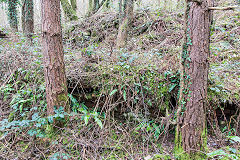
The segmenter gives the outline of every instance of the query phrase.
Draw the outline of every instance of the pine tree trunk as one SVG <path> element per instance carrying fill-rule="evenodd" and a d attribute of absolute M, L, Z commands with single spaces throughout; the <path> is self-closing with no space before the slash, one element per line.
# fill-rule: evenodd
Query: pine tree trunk
<path fill-rule="evenodd" d="M 32 42 L 32 36 L 34 32 L 34 15 L 33 4 L 33 0 L 25 0 L 23 1 L 22 12 L 22 26 L 24 35 L 27 37 L 30 42 Z"/>
<path fill-rule="evenodd" d="M 127 37 L 128 33 L 131 29 L 133 18 L 133 0 L 124 0 L 123 7 L 124 11 L 122 12 L 124 13 L 120 12 L 119 28 L 118 31 L 117 40 L 116 44 L 117 48 L 121 48 L 125 46 L 126 45 Z"/>
<path fill-rule="evenodd" d="M 96 13 L 99 8 L 99 0 L 94 0 L 93 3 L 94 1 L 93 6 L 93 12 Z"/>
<path fill-rule="evenodd" d="M 107 9 L 110 8 L 110 0 L 106 0 L 105 6 L 103 6 Z"/>
<path fill-rule="evenodd" d="M 43 34 L 42 38 L 42 42 L 44 58 L 44 63 L 45 67 L 44 68 L 46 87 L 47 109 L 48 115 L 54 115 L 54 107 L 60 108 L 60 106 L 65 107 L 65 111 L 69 111 L 67 91 L 67 84 L 65 71 L 64 56 L 62 40 L 62 36 L 60 18 L 60 0 L 42 0 L 42 30 Z"/>
<path fill-rule="evenodd" d="M 88 8 L 89 6 L 88 11 L 88 12 L 87 16 L 91 16 L 92 15 L 99 11 L 100 8 L 106 3 L 107 3 L 108 0 L 102 0 L 100 4 L 100 1 L 98 0 L 89 0 L 88 3 L 89 1 Z"/>
<path fill-rule="evenodd" d="M 75 12 L 77 11 L 77 1 L 75 0 L 70 0 L 71 4 L 72 7 Z"/>
<path fill-rule="evenodd" d="M 69 19 L 70 20 L 77 20 L 78 19 L 76 11 L 75 11 L 71 5 L 68 0 L 61 0 L 61 4 L 65 14 Z"/>
<path fill-rule="evenodd" d="M 17 11 L 17 2 L 19 1 L 15 0 L 8 0 L 8 15 L 10 27 L 12 28 L 13 32 L 18 32 L 18 26 Z"/>
<path fill-rule="evenodd" d="M 164 8 L 167 9 L 167 0 L 164 0 Z"/>
<path fill-rule="evenodd" d="M 122 8 L 123 4 L 123 0 L 119 0 L 119 19 L 123 18 L 122 17 L 122 12 L 123 12 Z"/>
<path fill-rule="evenodd" d="M 87 15 L 90 16 L 93 10 L 93 0 L 88 0 L 88 11 Z"/>
<path fill-rule="evenodd" d="M 176 147 L 175 149 L 176 153 L 182 153 L 181 155 L 182 159 L 200 159 L 204 158 L 204 154 L 206 147 L 207 139 L 206 116 L 206 106 L 207 90 L 208 70 L 209 66 L 208 62 L 209 52 L 210 35 L 211 13 L 208 9 L 208 6 L 211 5 L 210 0 L 202 0 L 202 3 L 196 2 L 191 2 L 187 0 L 186 3 L 185 24 L 185 35 L 182 54 L 181 59 L 182 70 L 180 82 L 181 82 L 180 90 L 180 94 L 179 107 L 177 114 L 178 118 L 178 123 L 176 133 Z"/>

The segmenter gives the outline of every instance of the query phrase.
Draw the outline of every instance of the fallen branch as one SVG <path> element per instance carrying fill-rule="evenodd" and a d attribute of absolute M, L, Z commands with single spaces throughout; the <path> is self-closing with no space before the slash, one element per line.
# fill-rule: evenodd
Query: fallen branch
<path fill-rule="evenodd" d="M 232 10 L 237 8 L 239 6 L 230 6 L 226 7 L 208 7 L 209 10 Z"/>

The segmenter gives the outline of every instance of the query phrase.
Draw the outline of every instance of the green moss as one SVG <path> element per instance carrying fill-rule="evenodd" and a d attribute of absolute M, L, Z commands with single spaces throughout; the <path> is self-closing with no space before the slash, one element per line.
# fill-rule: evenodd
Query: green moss
<path fill-rule="evenodd" d="M 58 95 L 57 100 L 62 103 L 63 102 L 67 102 L 68 100 L 67 94 L 66 96 L 65 93 L 61 93 L 63 94 Z"/>
<path fill-rule="evenodd" d="M 185 152 L 182 146 L 182 137 L 181 132 L 178 132 L 176 128 L 175 139 L 175 143 L 174 154 L 177 159 L 182 160 L 205 160 L 207 158 L 205 153 L 207 149 L 207 128 L 204 128 L 202 132 L 201 137 L 203 141 L 201 148 L 200 146 L 201 150 L 200 152 L 189 153 L 191 154 Z"/>
<path fill-rule="evenodd" d="M 48 137 L 52 139 L 52 138 L 56 137 L 56 128 L 52 127 L 54 126 L 52 125 L 47 124 L 45 128 L 46 133 Z"/>
<path fill-rule="evenodd" d="M 11 122 L 13 121 L 15 116 L 15 112 L 10 112 L 9 116 L 8 117 L 8 121 Z"/>

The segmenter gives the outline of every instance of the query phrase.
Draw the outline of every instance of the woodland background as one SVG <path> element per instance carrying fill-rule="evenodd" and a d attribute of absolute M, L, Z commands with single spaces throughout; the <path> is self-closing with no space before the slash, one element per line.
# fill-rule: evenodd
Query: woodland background
<path fill-rule="evenodd" d="M 77 12 L 78 20 L 70 21 L 65 15 L 61 7 L 61 24 L 69 103 L 71 112 L 65 112 L 64 107 L 54 108 L 54 115 L 47 115 L 46 89 L 43 70 L 44 66 L 42 41 L 41 20 L 41 1 L 34 0 L 34 33 L 31 41 L 22 33 L 21 22 L 21 2 L 18 6 L 18 20 L 19 33 L 12 32 L 8 22 L 7 4 L 3 2 L 0 5 L 0 31 L 6 32 L 6 38 L 0 38 L 0 159 L 118 159 L 151 160 L 160 159 L 240 159 L 240 29 L 239 0 L 216 0 L 215 4 L 220 7 L 231 6 L 237 6 L 232 10 L 214 10 L 212 26 L 210 30 L 210 47 L 208 81 L 208 91 L 205 108 L 207 141 L 205 151 L 200 150 L 201 156 L 197 158 L 186 157 L 185 151 L 176 150 L 176 134 L 177 112 L 180 83 L 180 59 L 183 48 L 185 19 L 184 14 L 185 8 L 183 0 L 169 1 L 150 0 L 135 1 L 132 27 L 127 36 L 127 43 L 123 48 L 119 49 L 116 41 L 119 30 L 119 10 L 118 1 L 114 0 L 110 1 L 109 7 L 104 6 L 96 13 L 90 16 L 88 15 L 89 5 L 88 0 L 77 0 Z M 55 119 L 65 122 L 63 127 L 53 128 Z"/>

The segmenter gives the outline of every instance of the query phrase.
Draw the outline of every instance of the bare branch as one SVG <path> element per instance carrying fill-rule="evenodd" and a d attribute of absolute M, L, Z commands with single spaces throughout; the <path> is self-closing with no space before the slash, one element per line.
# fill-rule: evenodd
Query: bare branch
<path fill-rule="evenodd" d="M 233 10 L 237 8 L 239 6 L 230 6 L 226 7 L 208 7 L 209 10 Z"/>

